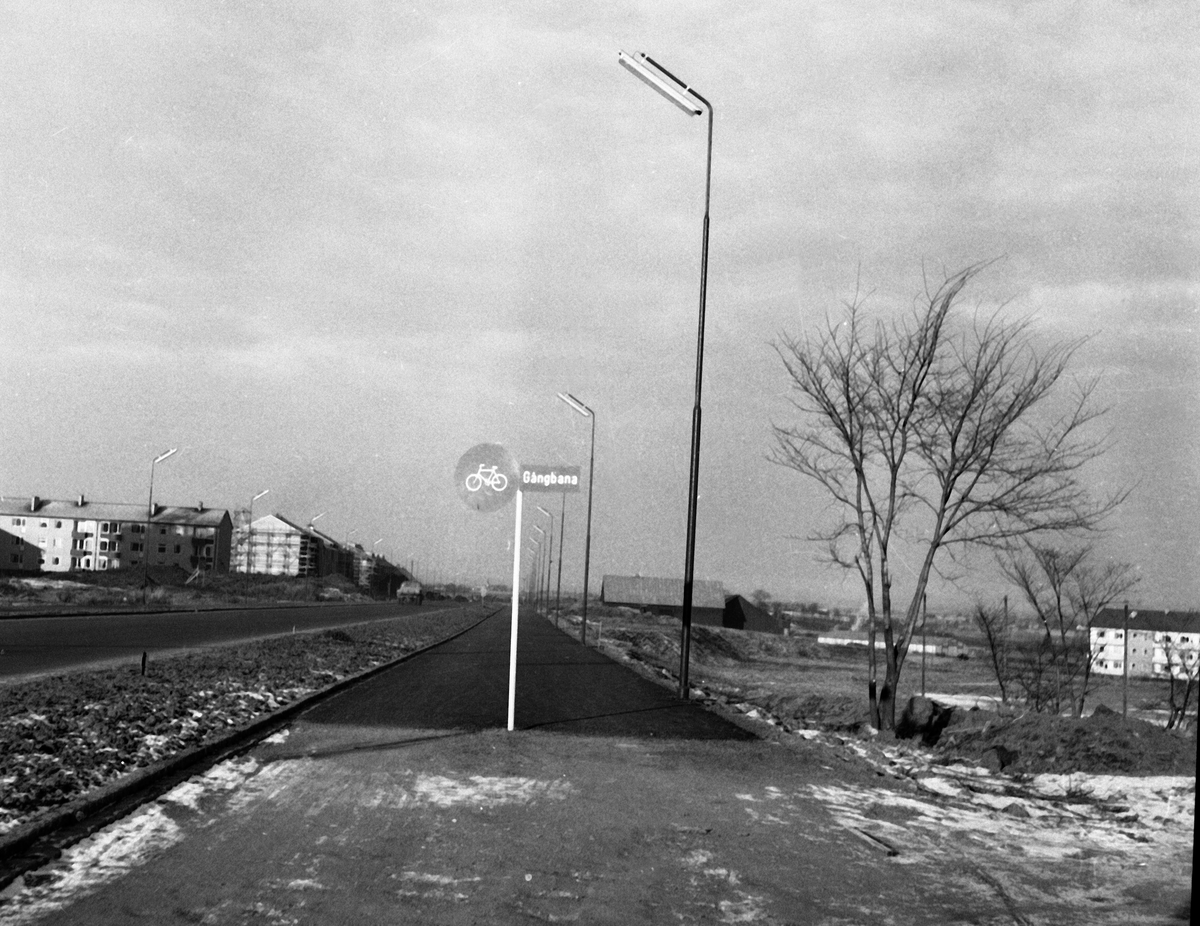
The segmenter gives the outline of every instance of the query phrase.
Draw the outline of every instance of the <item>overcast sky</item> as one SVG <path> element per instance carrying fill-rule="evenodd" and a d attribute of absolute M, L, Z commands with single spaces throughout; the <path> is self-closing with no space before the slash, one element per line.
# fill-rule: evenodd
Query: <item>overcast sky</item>
<path fill-rule="evenodd" d="M 785 374 L 770 342 L 812 328 L 862 284 L 880 313 L 906 309 L 930 275 L 1002 256 L 972 287 L 968 303 L 1031 319 L 1036 339 L 1090 338 L 1075 363 L 1080 376 L 1100 372 L 1115 444 L 1090 475 L 1099 490 L 1137 482 L 1103 549 L 1137 566 L 1143 607 L 1200 608 L 1200 325 L 1197 276 L 1198 16 L 1192 3 L 778 3 L 774 2 L 260 3 L 97 0 L 67 3 L 4 2 L 0 41 L 0 494 L 140 502 L 157 452 L 181 448 L 156 470 L 156 500 L 239 508 L 265 488 L 254 514 L 278 513 L 368 546 L 441 579 L 509 578 L 513 509 L 479 515 L 462 505 L 451 476 L 461 455 L 478 442 L 499 441 L 524 462 L 587 465 L 589 422 L 554 397 L 569 391 L 597 410 L 593 589 L 605 573 L 682 576 L 703 201 L 705 121 L 679 112 L 617 65 L 617 50 L 645 51 L 695 86 L 716 107 L 697 574 L 739 591 L 854 605 L 862 597 L 853 580 L 821 565 L 804 537 L 830 515 L 821 496 L 795 474 L 768 463 L 772 422 L 791 421 Z M 567 498 L 564 585 L 580 584 L 585 493 Z M 998 592 L 981 567 L 959 590 L 940 583 L 929 599 L 934 610 Z"/>

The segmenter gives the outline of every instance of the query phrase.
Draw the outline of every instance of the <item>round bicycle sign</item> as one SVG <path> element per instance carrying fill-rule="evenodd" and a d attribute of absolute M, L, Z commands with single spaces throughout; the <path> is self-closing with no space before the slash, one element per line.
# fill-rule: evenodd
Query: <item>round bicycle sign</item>
<path fill-rule="evenodd" d="M 492 443 L 483 443 L 472 448 L 462 456 L 456 468 L 454 478 L 459 496 L 468 507 L 479 512 L 495 511 L 506 505 L 515 495 L 519 487 L 519 466 L 513 455 L 501 445 Z"/>

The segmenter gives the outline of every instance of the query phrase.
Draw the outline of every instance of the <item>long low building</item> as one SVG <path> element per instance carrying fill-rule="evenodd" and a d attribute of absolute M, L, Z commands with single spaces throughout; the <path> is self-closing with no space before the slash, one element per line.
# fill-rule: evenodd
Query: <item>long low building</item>
<path fill-rule="evenodd" d="M 637 575 L 633 576 L 604 575 L 601 588 L 601 602 L 611 606 L 632 608 L 664 616 L 682 618 L 684 583 L 682 579 L 663 578 Z M 713 581 L 694 581 L 692 592 L 692 622 L 717 626 L 722 626 L 725 604 L 725 591 L 722 583 Z"/>
<path fill-rule="evenodd" d="M 717 581 L 693 581 L 692 622 L 697 625 L 782 634 L 784 627 L 782 620 L 756 606 L 741 595 L 728 595 L 722 583 Z M 601 601 L 607 605 L 632 608 L 657 615 L 682 618 L 684 580 L 658 577 L 605 575 L 602 582 Z"/>
<path fill-rule="evenodd" d="M 72 501 L 39 498 L 0 498 L 0 573 L 103 571 L 148 566 L 222 572 L 230 569 L 232 522 L 228 510 L 208 508 L 201 503 L 194 507 L 155 505 L 152 512 L 144 505 L 90 501 L 81 495 Z"/>

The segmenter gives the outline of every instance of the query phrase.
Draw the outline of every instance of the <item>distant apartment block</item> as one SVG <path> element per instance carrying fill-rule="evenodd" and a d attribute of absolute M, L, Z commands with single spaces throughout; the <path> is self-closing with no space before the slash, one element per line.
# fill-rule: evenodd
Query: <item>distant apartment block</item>
<path fill-rule="evenodd" d="M 228 510 L 220 509 L 155 505 L 153 513 L 144 505 L 88 501 L 83 495 L 72 501 L 34 498 L 0 498 L 0 573 L 103 571 L 148 566 L 222 572 L 230 569 L 232 522 Z"/>
<path fill-rule="evenodd" d="M 1128 675 L 1135 678 L 1167 678 L 1169 674 L 1179 678 L 1196 675 L 1200 651 L 1200 612 L 1179 612 L 1139 609 L 1129 611 L 1127 619 L 1123 609 L 1104 609 L 1094 621 L 1090 633 L 1090 643 L 1094 672 L 1105 675 L 1124 675 L 1128 661 Z"/>
<path fill-rule="evenodd" d="M 278 513 L 257 518 L 245 528 L 245 533 L 237 540 L 240 553 L 235 564 L 236 571 L 258 574 L 289 576 L 315 576 L 328 574 L 321 569 L 328 566 L 329 554 L 323 549 L 326 540 L 313 529 L 299 526 Z"/>

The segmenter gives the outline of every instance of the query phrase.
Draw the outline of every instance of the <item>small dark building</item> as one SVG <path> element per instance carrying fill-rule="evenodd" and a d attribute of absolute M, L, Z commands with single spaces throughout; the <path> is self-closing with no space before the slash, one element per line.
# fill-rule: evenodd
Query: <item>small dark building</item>
<path fill-rule="evenodd" d="M 784 631 L 784 621 L 752 603 L 741 595 L 726 596 L 723 617 L 724 628 L 777 634 L 782 635 Z"/>

